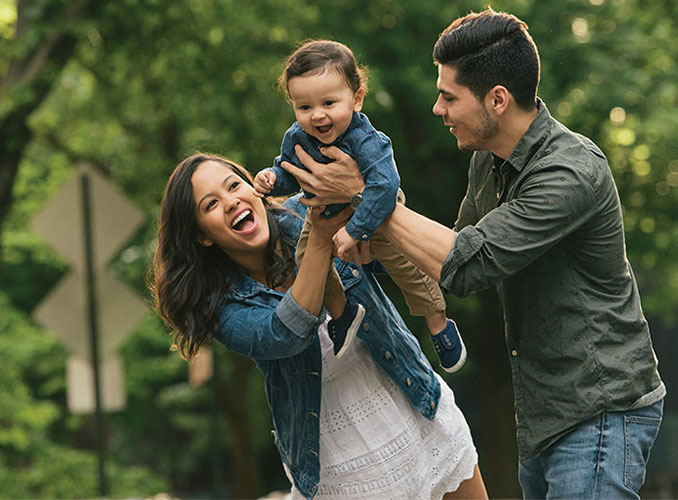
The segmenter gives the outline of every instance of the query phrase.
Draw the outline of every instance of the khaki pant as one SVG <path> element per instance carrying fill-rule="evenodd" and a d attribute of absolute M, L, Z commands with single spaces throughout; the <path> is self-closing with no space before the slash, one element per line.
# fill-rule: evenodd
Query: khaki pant
<path fill-rule="evenodd" d="M 380 228 L 378 228 L 371 239 L 371 253 L 384 267 L 392 279 L 400 287 L 412 316 L 424 316 L 438 312 L 445 311 L 446 305 L 441 289 L 436 282 L 421 271 L 404 256 L 395 249 L 386 238 L 382 236 Z M 325 289 L 324 302 L 328 303 L 344 295 L 343 286 L 334 265 L 330 265 Z M 311 226 L 309 209 L 297 246 L 296 258 L 299 265 L 303 259 Z M 403 191 L 399 189 L 398 202 L 404 204 L 405 198 Z"/>

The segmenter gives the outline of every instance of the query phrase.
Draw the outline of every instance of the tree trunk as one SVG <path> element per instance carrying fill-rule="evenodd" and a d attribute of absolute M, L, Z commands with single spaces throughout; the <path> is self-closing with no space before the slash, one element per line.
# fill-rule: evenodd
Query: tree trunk
<path fill-rule="evenodd" d="M 250 359 L 227 351 L 226 355 L 233 367 L 223 385 L 226 390 L 221 394 L 221 406 L 225 415 L 230 442 L 229 453 L 230 472 L 232 473 L 233 484 L 231 492 L 235 498 L 256 498 L 260 492 L 257 491 L 257 470 L 252 439 L 252 433 L 249 414 L 253 407 L 248 390 L 249 382 L 254 365 Z"/>
<path fill-rule="evenodd" d="M 41 14 L 44 19 L 33 20 L 33 24 L 48 25 L 47 20 L 56 19 L 53 24 L 55 28 L 43 32 L 40 40 L 21 58 L 15 58 L 10 62 L 7 73 L 0 80 L 0 101 L 7 112 L 0 117 L 0 236 L 2 232 L 2 226 L 10 210 L 12 198 L 12 189 L 23 154 L 33 135 L 28 123 L 30 116 L 44 101 L 59 73 L 75 52 L 77 40 L 71 30 L 73 23 L 87 15 L 93 15 L 94 5 L 99 6 L 100 2 L 92 3 L 82 0 L 77 2 L 71 2 L 62 13 L 55 14 L 53 7 L 58 8 L 61 2 L 54 2 L 54 5 L 41 5 Z M 37 29 L 32 25 L 28 25 L 26 11 L 30 8 L 36 10 L 35 2 L 28 0 L 20 0 L 17 5 L 17 24 L 15 39 L 19 45 L 25 32 Z"/>

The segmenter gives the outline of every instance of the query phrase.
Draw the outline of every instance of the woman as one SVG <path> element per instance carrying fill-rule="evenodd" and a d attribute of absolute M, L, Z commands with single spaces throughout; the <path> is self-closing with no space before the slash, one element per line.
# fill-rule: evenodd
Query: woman
<path fill-rule="evenodd" d="M 181 161 L 171 176 L 162 201 L 153 286 L 157 310 L 173 330 L 175 343 L 184 357 L 193 357 L 204 343 L 214 338 L 235 352 L 251 357 L 265 375 L 267 399 L 272 411 L 276 442 L 295 498 L 486 498 L 486 494 L 477 464 L 477 456 L 468 428 L 449 388 L 432 369 L 416 341 L 366 266 L 359 267 L 336 261 L 347 295 L 365 306 L 366 314 L 354 347 L 340 360 L 333 356 L 322 305 L 324 287 L 333 247 L 332 236 L 346 221 L 349 214 L 324 220 L 314 212 L 305 258 L 297 270 L 294 260 L 295 244 L 301 230 L 305 208 L 294 197 L 286 202 L 288 208 L 275 206 L 256 196 L 250 176 L 243 168 L 219 156 L 198 154 Z"/>

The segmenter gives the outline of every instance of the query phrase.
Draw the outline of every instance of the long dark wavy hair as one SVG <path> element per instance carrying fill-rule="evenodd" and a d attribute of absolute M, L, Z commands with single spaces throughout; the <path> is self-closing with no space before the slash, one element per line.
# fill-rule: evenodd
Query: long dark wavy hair
<path fill-rule="evenodd" d="M 225 295 L 232 290 L 236 274 L 240 270 L 230 257 L 216 245 L 206 247 L 199 243 L 200 231 L 198 227 L 191 178 L 196 169 L 206 161 L 218 162 L 229 168 L 247 183 L 252 185 L 251 175 L 241 166 L 219 155 L 199 153 L 187 158 L 177 165 L 170 177 L 162 199 L 158 223 L 158 244 L 148 279 L 149 287 L 154 296 L 155 310 L 171 329 L 174 342 L 182 357 L 189 360 L 196 355 L 200 346 L 214 338 L 218 326 L 217 313 L 226 300 Z M 287 210 L 264 199 L 270 233 L 269 241 L 265 249 L 266 275 L 267 284 L 273 288 L 289 283 L 295 275 L 294 254 L 294 240 L 280 231 L 275 214 Z"/>

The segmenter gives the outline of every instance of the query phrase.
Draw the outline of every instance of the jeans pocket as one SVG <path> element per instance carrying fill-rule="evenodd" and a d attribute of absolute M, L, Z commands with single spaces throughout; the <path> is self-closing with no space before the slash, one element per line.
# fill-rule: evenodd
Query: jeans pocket
<path fill-rule="evenodd" d="M 633 414 L 624 416 L 624 436 L 625 444 L 624 467 L 624 485 L 637 492 L 643 484 L 645 480 L 646 465 L 650 455 L 650 451 L 658 433 L 661 422 L 661 417 L 657 418 L 648 416 L 632 415 Z"/>

